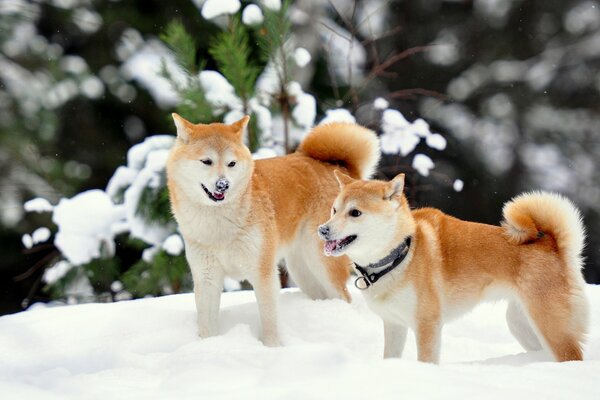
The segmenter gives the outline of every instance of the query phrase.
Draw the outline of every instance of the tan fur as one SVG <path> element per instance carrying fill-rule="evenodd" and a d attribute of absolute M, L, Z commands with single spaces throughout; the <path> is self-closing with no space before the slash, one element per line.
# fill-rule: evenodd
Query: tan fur
<path fill-rule="evenodd" d="M 588 310 L 581 271 L 581 256 L 584 234 L 579 212 L 568 200 L 558 195 L 538 192 L 520 195 L 505 206 L 503 227 L 459 220 L 436 209 L 426 208 L 411 211 L 404 196 L 393 188 L 394 182 L 356 181 L 347 177 L 337 177 L 342 189 L 334 203 L 337 213 L 326 223 L 335 239 L 357 233 L 357 238 L 343 253 L 362 266 L 375 262 L 386 255 L 409 235 L 413 237 L 409 254 L 401 265 L 363 292 L 369 306 L 383 318 L 386 332 L 386 356 L 398 356 L 402 353 L 392 336 L 406 337 L 405 327 L 415 329 L 419 361 L 438 362 L 442 323 L 466 312 L 483 300 L 500 296 L 511 300 L 507 316 L 511 331 L 527 350 L 539 349 L 540 343 L 549 348 L 558 361 L 583 360 L 582 345 L 587 327 Z M 374 220 L 386 232 L 385 237 L 369 242 L 369 236 L 377 234 L 378 230 L 371 230 Z M 348 214 L 349 207 L 361 210 L 363 214 L 354 220 Z M 373 249 L 366 257 L 361 246 Z"/>
<path fill-rule="evenodd" d="M 315 127 L 311 133 L 305 138 L 298 148 L 298 152 L 305 154 L 312 158 L 330 163 L 337 162 L 346 168 L 351 176 L 362 179 L 369 179 L 375 171 L 380 157 L 379 143 L 373 137 L 369 130 L 359 125 L 348 123 L 330 123 Z"/>
<path fill-rule="evenodd" d="M 193 124 L 176 115 L 173 116 L 178 129 L 178 139 L 166 167 L 172 207 L 186 245 L 186 253 L 194 277 L 200 331 L 202 337 L 216 334 L 214 289 L 222 287 L 222 276 L 231 275 L 238 279 L 248 279 L 254 286 L 263 324 L 263 339 L 266 344 L 278 345 L 276 291 L 278 287 L 276 261 L 285 258 L 290 274 L 300 288 L 313 298 L 341 298 L 350 302 L 350 296 L 345 285 L 349 272 L 349 259 L 324 258 L 316 232 L 318 223 L 328 217 L 330 205 L 337 193 L 334 168 L 348 168 L 345 170 L 357 177 L 368 176 L 379 158 L 377 138 L 373 132 L 351 124 L 332 124 L 314 129 L 302 144 L 299 152 L 287 156 L 254 161 L 247 147 L 241 143 L 247 117 L 232 125 L 216 124 Z M 231 184 L 223 201 L 213 202 L 201 188 L 201 183 L 212 193 L 217 178 L 227 179 Z M 337 148 L 330 148 L 333 138 L 337 141 Z M 200 161 L 210 159 L 211 166 Z"/>

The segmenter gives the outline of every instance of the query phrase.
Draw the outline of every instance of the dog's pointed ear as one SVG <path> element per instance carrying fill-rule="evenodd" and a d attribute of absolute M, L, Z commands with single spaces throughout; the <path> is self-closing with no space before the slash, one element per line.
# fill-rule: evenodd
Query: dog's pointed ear
<path fill-rule="evenodd" d="M 250 119 L 250 115 L 245 115 L 244 117 L 230 125 L 239 136 L 240 140 L 242 140 L 245 129 L 247 126 Z"/>
<path fill-rule="evenodd" d="M 174 121 L 175 125 L 177 129 L 177 137 L 183 141 L 184 143 L 188 143 L 193 126 L 193 124 L 182 117 L 176 113 L 172 113 L 172 117 Z"/>
<path fill-rule="evenodd" d="M 401 195 L 403 191 L 404 187 L 405 179 L 405 173 L 400 173 L 389 182 L 388 183 L 388 189 L 386 193 L 384 198 L 388 200 L 392 199 L 393 197 Z"/>
<path fill-rule="evenodd" d="M 356 180 L 354 179 L 348 175 L 343 173 L 339 170 L 335 169 L 337 170 L 334 170 L 334 175 L 335 177 L 338 182 L 340 189 L 344 189 L 342 188 Z"/>

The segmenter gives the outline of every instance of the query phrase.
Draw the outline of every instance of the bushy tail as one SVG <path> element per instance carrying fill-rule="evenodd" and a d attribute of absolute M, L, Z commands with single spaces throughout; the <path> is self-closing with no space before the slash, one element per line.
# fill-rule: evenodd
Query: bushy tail
<path fill-rule="evenodd" d="M 560 255 L 570 267 L 579 270 L 582 266 L 582 253 L 584 246 L 585 230 L 580 212 L 570 200 L 558 194 L 543 192 L 532 192 L 519 195 L 504 205 L 503 212 L 504 220 L 502 224 L 506 231 L 508 237 L 514 242 L 518 244 L 537 239 L 544 234 L 550 234 L 556 241 Z"/>
<path fill-rule="evenodd" d="M 312 158 L 325 162 L 338 163 L 346 168 L 351 176 L 355 178 L 368 179 L 374 173 L 380 158 L 380 150 L 378 137 L 374 132 L 359 125 L 348 123 L 330 123 L 314 127 L 299 146 L 298 151 L 307 155 Z"/>

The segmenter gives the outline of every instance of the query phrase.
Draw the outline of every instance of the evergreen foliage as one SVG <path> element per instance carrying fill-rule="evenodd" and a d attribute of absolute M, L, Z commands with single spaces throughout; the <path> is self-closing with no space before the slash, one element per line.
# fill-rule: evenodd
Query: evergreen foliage
<path fill-rule="evenodd" d="M 252 59 L 252 54 L 249 42 L 248 32 L 237 17 L 233 17 L 230 21 L 228 29 L 222 32 L 211 41 L 211 45 L 209 51 L 216 61 L 219 70 L 235 89 L 238 95 L 244 103 L 245 112 L 248 113 L 248 102 L 253 93 L 255 83 L 260 71 Z"/>
<path fill-rule="evenodd" d="M 137 214 L 142 217 L 151 224 L 165 225 L 174 224 L 174 219 L 171 210 L 168 188 L 164 183 L 160 188 L 145 187 L 141 194 L 137 209 Z"/>
<path fill-rule="evenodd" d="M 160 36 L 161 40 L 173 51 L 179 62 L 186 72 L 193 74 L 197 73 L 196 54 L 196 43 L 192 36 L 187 32 L 183 24 L 179 21 L 172 21 Z"/>
<path fill-rule="evenodd" d="M 142 297 L 150 295 L 154 296 L 169 293 L 175 293 L 191 291 L 193 287 L 187 263 L 184 255 L 173 256 L 162 250 L 155 255 L 151 262 L 140 260 L 135 264 L 126 272 L 122 275 L 122 281 L 125 287 L 134 297 Z"/>

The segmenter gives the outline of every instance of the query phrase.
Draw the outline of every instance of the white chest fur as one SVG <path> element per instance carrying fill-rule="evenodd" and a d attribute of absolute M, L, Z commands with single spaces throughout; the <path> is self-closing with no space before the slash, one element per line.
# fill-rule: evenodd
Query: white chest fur
<path fill-rule="evenodd" d="M 414 328 L 415 324 L 415 317 L 417 298 L 415 291 L 411 285 L 407 284 L 399 286 L 394 284 L 394 282 L 379 281 L 367 289 L 363 291 L 364 296 L 369 308 L 379 315 L 382 319 L 391 323 L 398 324 L 408 327 Z"/>
<path fill-rule="evenodd" d="M 261 249 L 263 241 L 262 231 L 258 225 L 252 225 L 248 223 L 247 213 L 243 207 L 220 206 L 210 207 L 192 204 L 180 204 L 176 212 L 176 217 L 179 227 L 186 244 L 186 254 L 193 269 L 221 269 L 225 275 L 239 279 L 246 279 L 256 268 L 260 260 Z"/>

